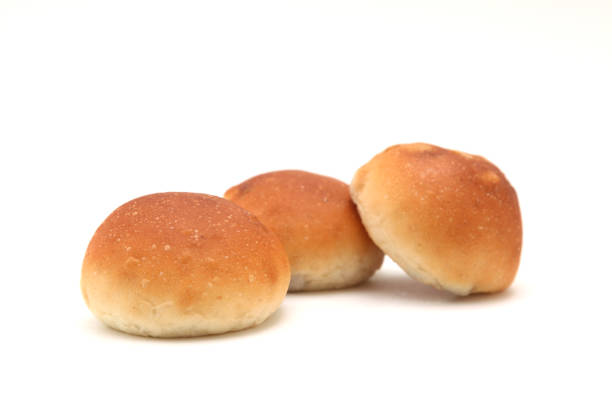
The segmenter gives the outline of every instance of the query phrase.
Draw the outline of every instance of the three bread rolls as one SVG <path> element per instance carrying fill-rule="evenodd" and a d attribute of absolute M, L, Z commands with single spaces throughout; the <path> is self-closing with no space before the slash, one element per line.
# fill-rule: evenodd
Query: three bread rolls
<path fill-rule="evenodd" d="M 357 171 L 350 185 L 329 177 L 296 170 L 277 171 L 256 176 L 227 190 L 224 198 L 194 193 L 160 193 L 137 198 L 117 208 L 97 229 L 87 248 L 81 272 L 81 290 L 86 303 L 94 315 L 110 327 L 132 334 L 157 337 L 183 337 L 222 333 L 255 326 L 270 316 L 280 305 L 288 291 L 340 289 L 363 283 L 380 267 L 385 253 L 414 279 L 458 295 L 505 290 L 512 282 L 519 266 L 522 243 L 522 221 L 516 192 L 500 170 L 482 157 L 421 143 L 392 146 L 377 155 Z"/>

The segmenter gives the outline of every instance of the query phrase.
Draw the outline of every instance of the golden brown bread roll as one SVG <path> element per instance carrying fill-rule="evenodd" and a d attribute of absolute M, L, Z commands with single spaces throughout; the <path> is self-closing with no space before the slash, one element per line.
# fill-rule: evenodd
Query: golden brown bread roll
<path fill-rule="evenodd" d="M 225 193 L 225 197 L 252 212 L 280 238 L 288 254 L 291 266 L 291 275 L 290 291 L 335 289 L 356 285 L 368 279 L 380 266 L 384 256 L 367 235 L 354 205 L 350 197 L 348 185 L 336 179 L 302 171 L 287 170 L 268 173 L 254 177 L 230 189 Z"/>
<path fill-rule="evenodd" d="M 203 194 L 187 193 L 160 193 L 137 198 L 116 209 L 102 224 L 95 233 L 89 245 L 83 262 L 81 284 L 82 292 L 89 309 L 108 326 L 133 334 L 158 337 L 179 337 L 194 336 L 238 330 L 259 324 L 278 308 L 287 291 L 290 275 L 288 259 L 278 238 L 247 211 L 224 199 Z"/>
<path fill-rule="evenodd" d="M 376 156 L 357 171 L 351 185 L 351 194 L 369 234 L 376 244 L 412 277 L 422 282 L 462 295 L 478 292 L 494 292 L 503 290 L 512 283 L 518 268 L 522 242 L 522 229 L 520 209 L 515 191 L 500 170 L 484 158 L 426 144 L 419 143 L 392 146 Z"/>

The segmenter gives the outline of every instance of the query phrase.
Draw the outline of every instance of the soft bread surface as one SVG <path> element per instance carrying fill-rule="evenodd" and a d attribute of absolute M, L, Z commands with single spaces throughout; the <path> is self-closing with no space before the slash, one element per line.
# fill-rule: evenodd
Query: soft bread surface
<path fill-rule="evenodd" d="M 348 185 L 336 179 L 302 171 L 288 170 L 268 173 L 254 177 L 230 189 L 225 193 L 225 197 L 252 212 L 263 223 L 279 236 L 288 254 L 291 266 L 291 278 L 290 291 L 335 289 L 356 285 L 366 280 L 380 267 L 384 255 L 371 240 L 365 231 L 350 195 Z"/>
<path fill-rule="evenodd" d="M 412 277 L 422 282 L 462 295 L 478 292 L 494 292 L 503 290 L 511 284 L 518 269 L 522 243 L 522 225 L 518 200 L 515 191 L 498 168 L 482 157 L 445 149 L 431 145 L 418 143 L 392 146 L 379 154 L 357 171 L 351 184 L 351 193 L 367 231 L 376 244 Z"/>
<path fill-rule="evenodd" d="M 181 337 L 220 333 L 246 328 L 259 324 L 278 308 L 287 291 L 290 277 L 289 263 L 280 241 L 249 212 L 222 198 L 196 193 L 160 193 L 137 198 L 116 209 L 96 231 L 87 249 L 82 268 L 81 289 L 87 305 L 94 314 L 110 327 L 133 334 L 158 337 Z"/>

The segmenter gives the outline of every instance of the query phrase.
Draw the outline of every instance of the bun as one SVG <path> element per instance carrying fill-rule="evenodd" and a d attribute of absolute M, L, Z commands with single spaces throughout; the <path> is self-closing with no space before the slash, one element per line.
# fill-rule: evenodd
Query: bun
<path fill-rule="evenodd" d="M 225 193 L 225 197 L 255 214 L 264 224 L 277 234 L 286 249 L 291 265 L 291 275 L 290 291 L 337 289 L 358 284 L 368 279 L 380 266 L 384 256 L 367 235 L 355 207 L 350 197 L 348 185 L 336 179 L 302 171 L 287 170 L 268 173 L 254 177 L 230 189 Z"/>
<path fill-rule="evenodd" d="M 500 170 L 484 158 L 431 145 L 418 143 L 392 146 L 376 156 L 357 171 L 351 185 L 351 193 L 367 231 L 376 244 L 412 277 L 422 282 L 462 295 L 479 292 L 494 292 L 503 290 L 511 284 L 518 269 L 522 243 L 522 228 L 519 204 L 515 191 Z"/>
<path fill-rule="evenodd" d="M 157 337 L 184 337 L 227 332 L 254 326 L 262 322 L 278 308 L 286 293 L 290 277 L 289 263 L 280 241 L 247 211 L 224 199 L 203 194 L 187 193 L 160 193 L 137 198 L 116 209 L 96 231 L 87 249 L 82 268 L 81 287 L 84 298 L 92 313 L 110 327 L 132 334 Z"/>

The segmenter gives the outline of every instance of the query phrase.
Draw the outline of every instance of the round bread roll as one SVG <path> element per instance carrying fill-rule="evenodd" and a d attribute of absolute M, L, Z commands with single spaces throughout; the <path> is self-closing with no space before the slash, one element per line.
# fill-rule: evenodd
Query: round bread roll
<path fill-rule="evenodd" d="M 351 195 L 358 208 L 362 220 L 370 236 L 378 246 L 414 279 L 460 295 L 481 292 L 494 292 L 504 290 L 512 283 L 518 268 L 522 243 L 522 226 L 519 205 L 515 191 L 500 170 L 484 158 L 431 145 L 418 143 L 392 146 L 376 156 L 357 171 L 351 185 Z"/>
<path fill-rule="evenodd" d="M 278 238 L 247 211 L 224 199 L 203 194 L 187 193 L 160 193 L 137 198 L 116 209 L 96 231 L 87 249 L 82 268 L 81 287 L 84 298 L 92 313 L 110 327 L 132 334 L 157 337 L 186 337 L 227 332 L 247 328 L 261 323 L 278 308 L 287 291 L 290 275 L 288 259 Z"/>
<path fill-rule="evenodd" d="M 252 212 L 280 238 L 288 255 L 291 267 L 291 279 L 289 291 L 323 290 L 344 288 L 364 282 L 380 267 L 384 256 L 367 235 L 355 207 L 350 197 L 348 185 L 335 179 L 307 172 L 290 170 L 267 173 L 257 176 L 231 188 L 225 193 L 225 197 Z"/>

